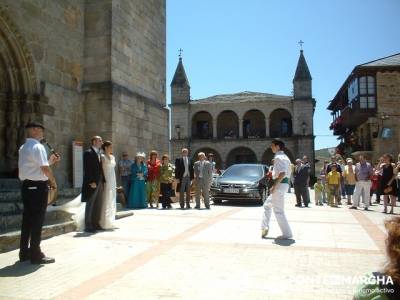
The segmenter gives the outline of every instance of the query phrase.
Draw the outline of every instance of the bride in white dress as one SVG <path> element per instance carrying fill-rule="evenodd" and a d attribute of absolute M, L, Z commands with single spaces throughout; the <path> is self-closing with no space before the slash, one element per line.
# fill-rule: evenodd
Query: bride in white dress
<path fill-rule="evenodd" d="M 116 179 L 115 170 L 116 162 L 114 157 L 112 154 L 112 143 L 108 141 L 105 141 L 102 147 L 104 152 L 101 156 L 102 166 L 105 179 L 104 189 L 103 194 L 103 203 L 100 218 L 99 225 L 104 229 L 111 229 L 115 228 L 116 202 Z"/>

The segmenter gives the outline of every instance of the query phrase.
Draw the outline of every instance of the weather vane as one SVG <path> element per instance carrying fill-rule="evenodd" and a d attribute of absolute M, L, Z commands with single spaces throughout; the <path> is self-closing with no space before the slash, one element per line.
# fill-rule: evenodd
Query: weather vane
<path fill-rule="evenodd" d="M 182 53 L 183 51 L 180 47 L 179 52 L 179 58 L 182 58 Z"/>
<path fill-rule="evenodd" d="M 301 39 L 298 43 L 300 46 L 301 50 L 303 50 L 303 45 L 304 43 Z"/>

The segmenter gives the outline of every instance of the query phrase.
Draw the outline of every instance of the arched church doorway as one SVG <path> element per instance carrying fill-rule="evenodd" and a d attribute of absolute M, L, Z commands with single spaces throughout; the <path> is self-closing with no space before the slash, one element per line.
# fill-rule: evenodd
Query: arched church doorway
<path fill-rule="evenodd" d="M 25 137 L 24 126 L 30 120 L 34 119 L 40 121 L 35 113 L 34 102 L 38 102 L 39 99 L 33 99 L 33 93 L 36 89 L 36 81 L 32 58 L 27 49 L 28 49 L 14 25 L 10 24 L 11 20 L 5 16 L 5 12 L 0 10 L 0 152 L 0 178 L 13 177 L 17 177 L 17 171 L 18 149 L 23 142 Z"/>

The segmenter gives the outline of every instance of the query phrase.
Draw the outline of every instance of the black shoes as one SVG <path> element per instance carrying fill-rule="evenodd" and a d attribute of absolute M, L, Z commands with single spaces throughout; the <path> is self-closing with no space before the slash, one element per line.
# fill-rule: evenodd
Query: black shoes
<path fill-rule="evenodd" d="M 53 258 L 47 257 L 41 252 L 36 256 L 35 257 L 31 256 L 31 254 L 29 250 L 27 251 L 20 251 L 19 256 L 19 261 L 22 262 L 30 260 L 31 264 L 45 264 L 54 263 L 55 261 L 55 259 Z"/>
<path fill-rule="evenodd" d="M 44 256 L 40 258 L 31 258 L 31 264 L 47 264 L 54 263 L 56 259 Z"/>
<path fill-rule="evenodd" d="M 27 251 L 19 252 L 19 261 L 22 262 L 26 261 L 30 259 L 30 254 L 29 250 Z"/>

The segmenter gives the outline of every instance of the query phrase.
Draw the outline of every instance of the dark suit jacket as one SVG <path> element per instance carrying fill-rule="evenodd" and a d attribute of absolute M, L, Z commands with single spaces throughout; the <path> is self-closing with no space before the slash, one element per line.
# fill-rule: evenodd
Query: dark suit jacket
<path fill-rule="evenodd" d="M 81 200 L 83 202 L 85 202 L 91 197 L 95 190 L 88 185 L 94 182 L 98 185 L 100 181 L 104 182 L 104 176 L 102 166 L 100 161 L 98 155 L 92 147 L 84 152 L 83 159 L 83 180 Z"/>
<path fill-rule="evenodd" d="M 183 174 L 184 176 L 185 168 L 183 158 L 181 157 L 182 158 L 177 158 L 175 161 L 175 178 L 181 180 L 182 180 Z M 188 164 L 190 176 L 190 179 L 193 180 L 194 178 L 194 174 L 193 163 L 191 159 L 189 157 L 188 159 Z"/>
<path fill-rule="evenodd" d="M 309 178 L 310 174 L 310 166 L 307 164 L 303 164 L 300 166 L 295 166 L 295 170 L 293 175 L 294 177 L 294 185 L 299 186 L 307 186 L 307 182 Z"/>

